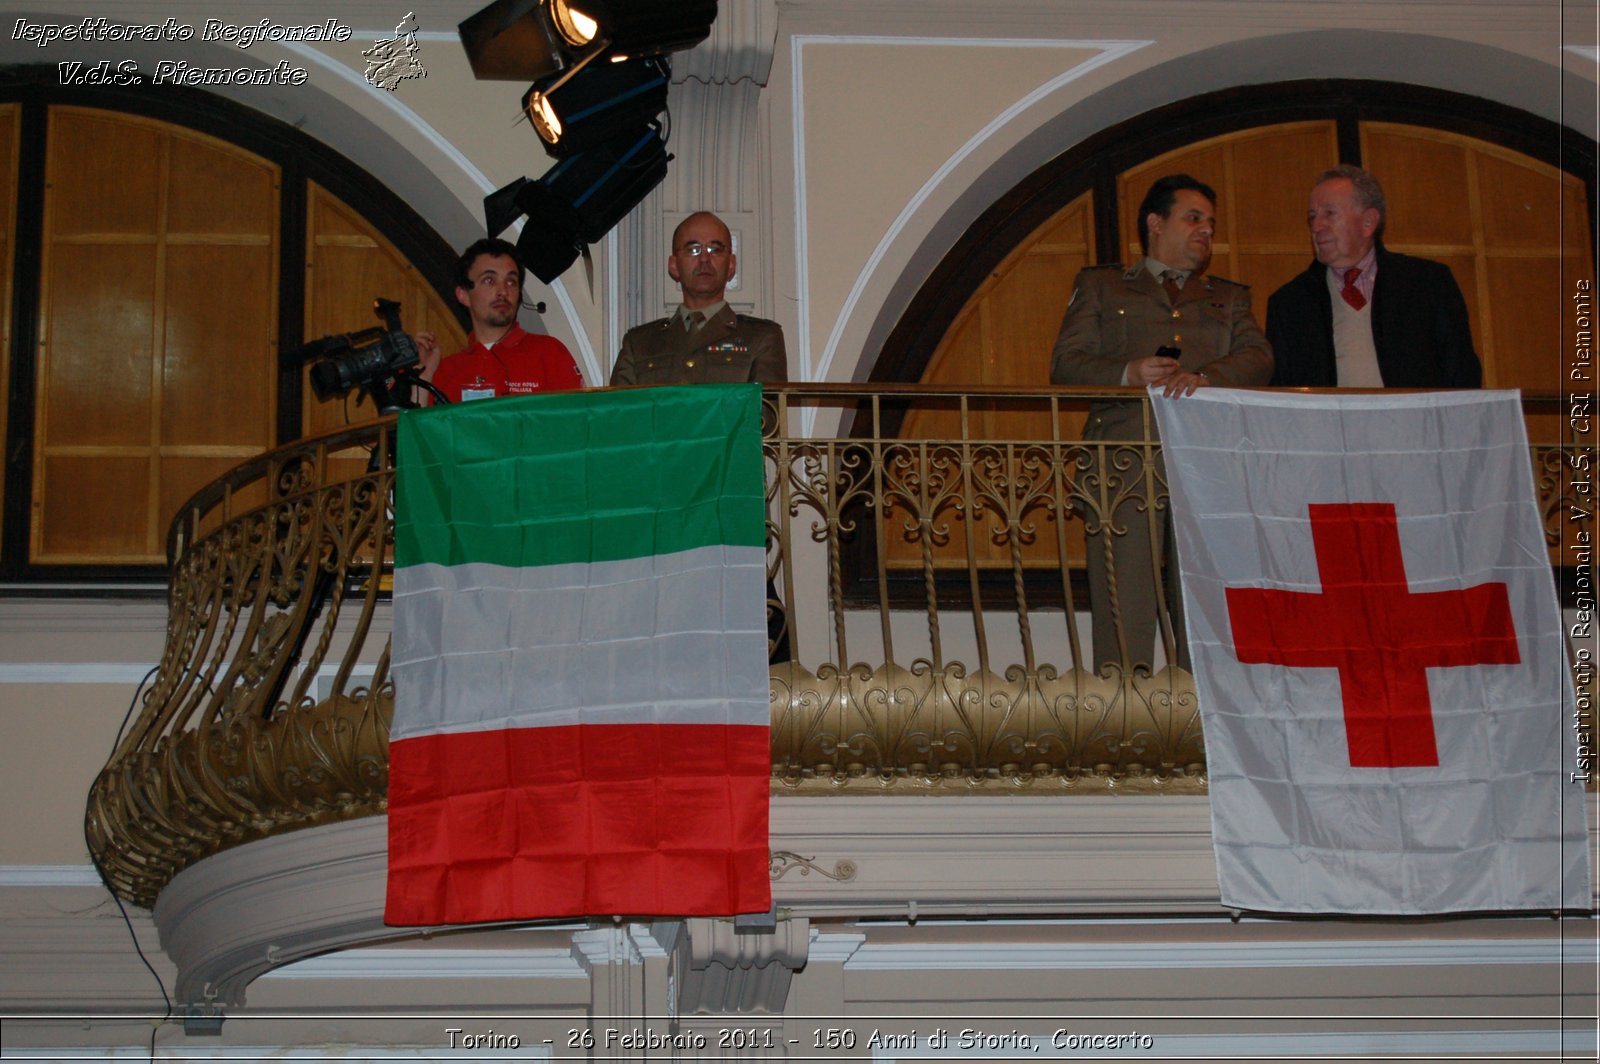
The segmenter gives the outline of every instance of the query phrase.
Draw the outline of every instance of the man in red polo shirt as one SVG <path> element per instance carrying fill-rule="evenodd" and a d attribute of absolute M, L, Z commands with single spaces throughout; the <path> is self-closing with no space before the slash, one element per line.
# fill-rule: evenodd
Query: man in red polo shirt
<path fill-rule="evenodd" d="M 473 326 L 466 348 L 442 360 L 435 336 L 425 331 L 413 337 L 421 358 L 422 376 L 455 402 L 547 391 L 573 390 L 582 387 L 581 375 L 568 349 L 554 337 L 526 332 L 516 322 L 521 301 L 523 272 L 514 245 L 500 239 L 482 239 L 470 245 L 459 259 L 455 297 L 467 309 Z"/>

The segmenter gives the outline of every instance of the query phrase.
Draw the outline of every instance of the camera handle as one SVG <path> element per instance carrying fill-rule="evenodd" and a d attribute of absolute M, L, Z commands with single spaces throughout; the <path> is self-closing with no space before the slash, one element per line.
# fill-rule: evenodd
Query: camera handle
<path fill-rule="evenodd" d="M 434 401 L 435 405 L 450 405 L 452 401 L 438 388 L 429 381 L 421 379 L 414 369 L 396 377 L 396 383 L 405 381 L 428 392 Z"/>

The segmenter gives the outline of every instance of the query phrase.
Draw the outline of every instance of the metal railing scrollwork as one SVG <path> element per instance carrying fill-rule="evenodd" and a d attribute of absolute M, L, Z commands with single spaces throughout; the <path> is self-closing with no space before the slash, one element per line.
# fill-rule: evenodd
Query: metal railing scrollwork
<path fill-rule="evenodd" d="M 145 906 L 178 871 L 212 852 L 281 831 L 384 811 L 392 689 L 387 676 L 386 631 L 379 634 L 379 659 L 363 666 L 382 592 L 382 571 L 392 529 L 387 505 L 392 485 L 391 422 L 304 441 L 242 464 L 189 500 L 171 528 L 168 634 L 162 661 L 139 713 L 91 790 L 88 821 L 91 850 L 115 891 Z"/>
<path fill-rule="evenodd" d="M 1082 438 L 1087 403 L 1117 390 L 988 388 L 953 391 L 916 386 L 790 385 L 768 391 L 769 569 L 773 777 L 775 789 L 974 791 L 1118 789 L 1198 792 L 1204 788 L 1203 747 L 1193 683 L 1178 661 L 1174 621 L 1160 595 L 1154 651 L 1097 664 L 1086 633 L 1091 610 L 1084 568 L 1093 549 L 1112 557 L 1133 520 L 1156 529 L 1167 504 L 1153 440 L 1109 442 Z M 147 906 L 176 873 L 204 857 L 255 838 L 385 810 L 393 685 L 387 671 L 393 420 L 299 442 L 246 462 L 190 499 L 171 527 L 168 641 L 155 681 L 89 796 L 89 843 L 117 893 Z M 1534 473 L 1555 565 L 1566 551 L 1573 462 L 1559 440 L 1533 446 Z M 1161 580 L 1160 557 L 1135 559 Z"/>

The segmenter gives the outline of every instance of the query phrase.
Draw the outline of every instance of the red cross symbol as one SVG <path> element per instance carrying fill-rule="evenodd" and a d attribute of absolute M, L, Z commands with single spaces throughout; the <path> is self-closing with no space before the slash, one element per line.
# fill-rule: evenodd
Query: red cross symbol
<path fill-rule="evenodd" d="M 1460 590 L 1412 594 L 1406 578 L 1394 505 L 1389 503 L 1310 504 L 1310 519 L 1322 593 L 1228 587 L 1226 597 L 1238 659 L 1243 663 L 1338 669 L 1351 765 L 1355 767 L 1437 766 L 1438 758 L 1426 668 L 1519 663 L 1520 657 L 1505 583 L 1484 583 Z"/>

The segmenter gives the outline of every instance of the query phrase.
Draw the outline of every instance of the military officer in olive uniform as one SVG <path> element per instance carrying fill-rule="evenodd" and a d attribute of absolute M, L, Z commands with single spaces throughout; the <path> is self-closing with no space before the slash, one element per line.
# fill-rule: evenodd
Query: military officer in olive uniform
<path fill-rule="evenodd" d="M 609 381 L 613 385 L 662 385 L 753 382 L 778 383 L 787 381 L 787 361 L 781 325 L 767 320 L 736 314 L 725 300 L 725 289 L 738 267 L 728 227 L 713 213 L 698 212 L 683 220 L 674 231 L 667 267 L 670 276 L 682 286 L 682 304 L 674 315 L 630 329 L 625 335 Z M 790 661 L 786 613 L 773 580 L 767 580 L 769 662 L 776 664 Z M 766 410 L 763 430 L 770 430 L 771 410 Z"/>
<path fill-rule="evenodd" d="M 1216 197 L 1211 188 L 1186 174 L 1158 178 L 1140 205 L 1138 227 L 1146 258 L 1129 269 L 1118 265 L 1087 268 L 1080 273 L 1053 351 L 1051 379 L 1055 384 L 1160 386 L 1168 397 L 1190 395 L 1198 387 L 1265 385 L 1274 370 L 1271 348 L 1252 314 L 1248 286 L 1203 274 L 1211 256 Z M 1095 503 L 1085 508 L 1095 669 L 1111 664 L 1151 667 L 1158 625 L 1156 565 L 1166 541 L 1165 504 L 1154 522 L 1145 508 L 1145 469 L 1140 448 L 1106 448 L 1104 463 L 1092 461 L 1084 469 L 1083 490 L 1096 501 L 1103 486 L 1113 513 L 1097 514 Z M 1084 438 L 1093 441 L 1139 441 L 1145 437 L 1144 405 L 1138 401 L 1110 400 L 1092 403 Z M 1168 568 L 1167 591 L 1180 663 L 1188 662 L 1180 609 L 1176 565 Z"/>
<path fill-rule="evenodd" d="M 610 384 L 680 384 L 714 382 L 786 382 L 787 362 L 781 326 L 771 321 L 737 314 L 725 302 L 725 289 L 738 267 L 727 226 L 713 214 L 701 211 L 686 218 L 674 231 L 668 274 L 682 286 L 683 300 L 676 314 L 633 328 L 626 333 L 610 379 Z"/>

